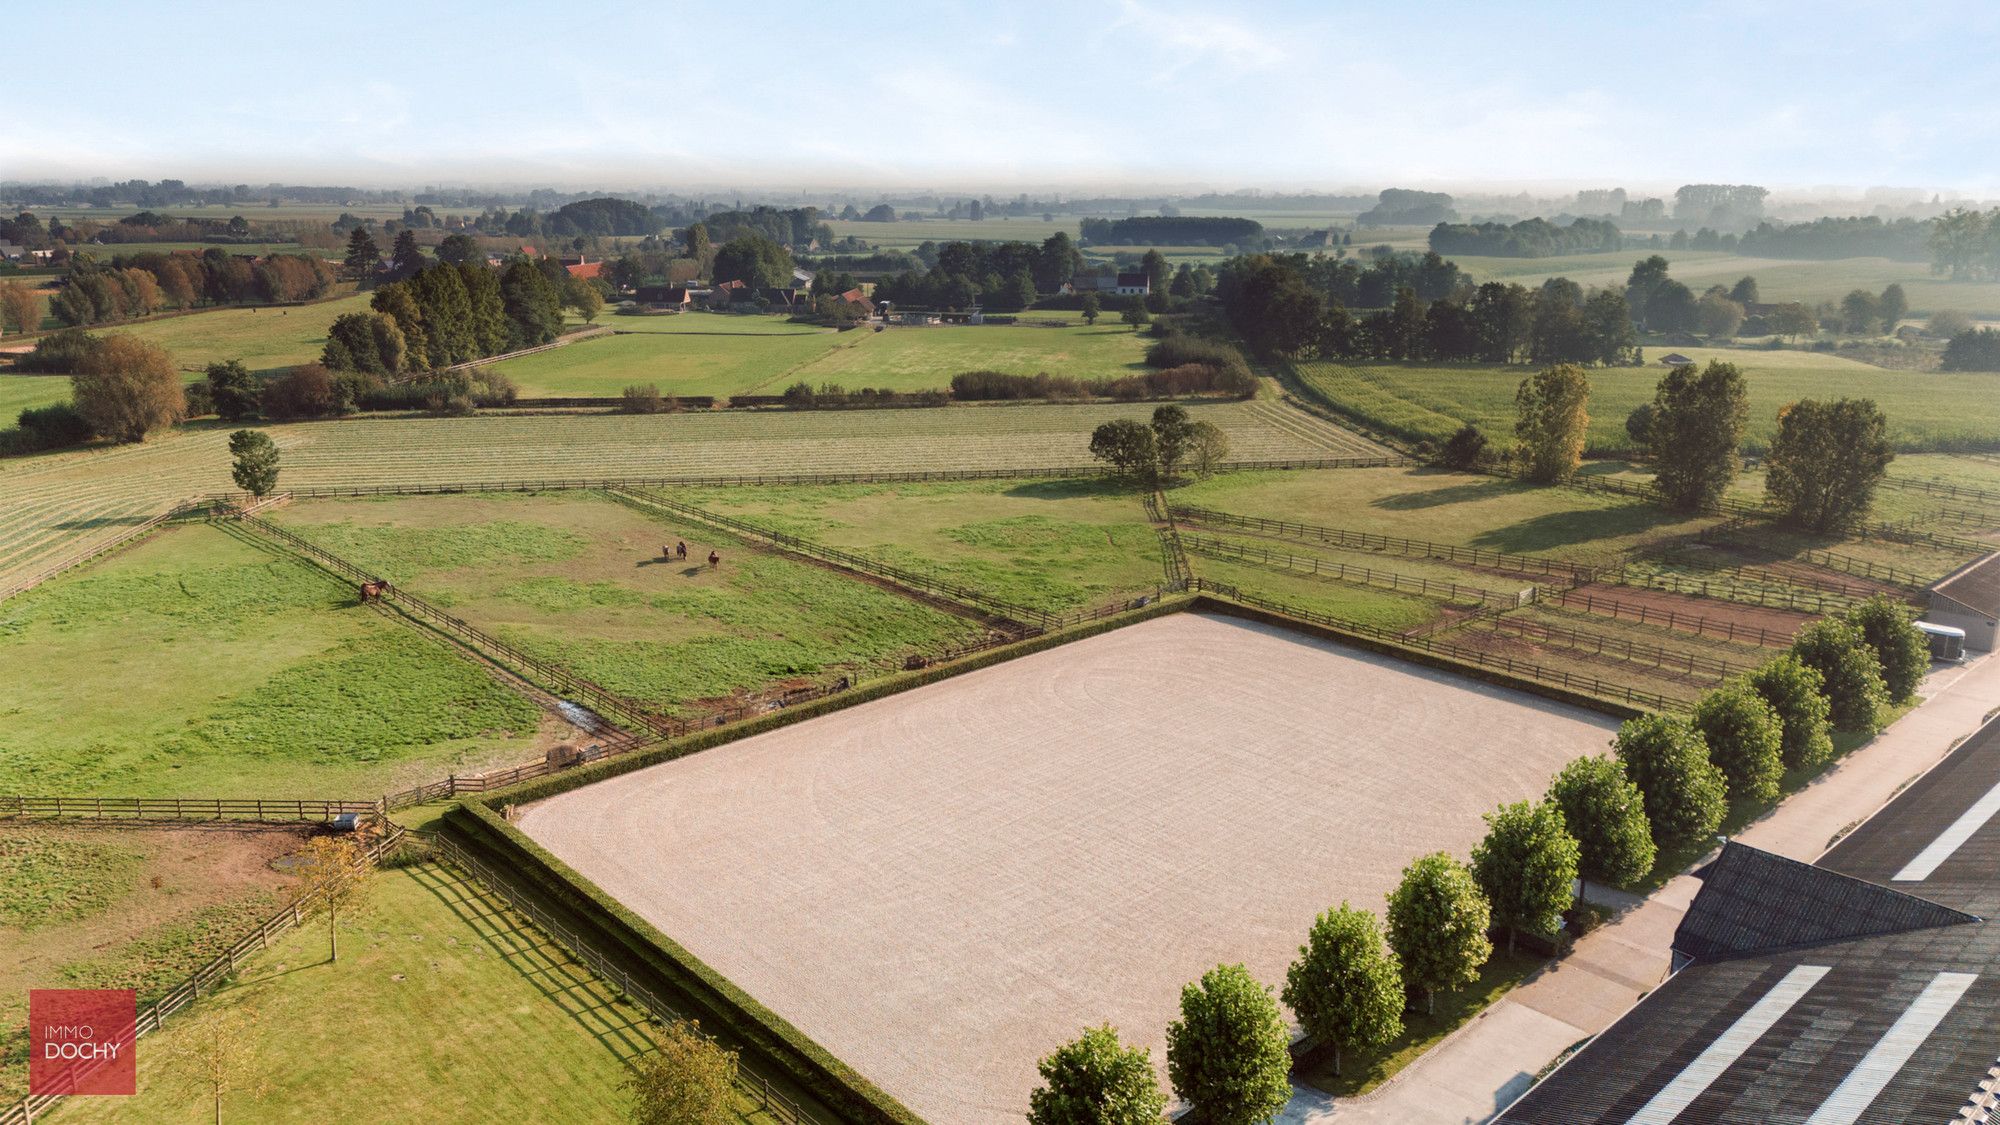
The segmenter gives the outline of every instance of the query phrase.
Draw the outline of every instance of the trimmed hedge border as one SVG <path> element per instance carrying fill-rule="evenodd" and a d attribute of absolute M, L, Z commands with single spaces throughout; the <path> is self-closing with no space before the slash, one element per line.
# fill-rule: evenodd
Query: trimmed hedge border
<path fill-rule="evenodd" d="M 1490 670 L 1464 666 L 1438 656 L 1204 595 L 1167 598 L 1132 613 L 1036 636 L 932 668 L 885 677 L 844 692 L 659 746 L 463 800 L 441 818 L 441 828 L 475 851 L 492 856 L 604 941 L 605 952 L 621 952 L 658 979 L 696 1016 L 747 1052 L 763 1069 L 790 1082 L 843 1121 L 879 1125 L 922 1125 L 922 1119 L 845 1063 L 509 823 L 496 808 L 541 800 L 698 752 L 1154 618 L 1185 611 L 1208 612 L 1266 624 L 1625 719 L 1642 713 L 1634 708 Z"/>

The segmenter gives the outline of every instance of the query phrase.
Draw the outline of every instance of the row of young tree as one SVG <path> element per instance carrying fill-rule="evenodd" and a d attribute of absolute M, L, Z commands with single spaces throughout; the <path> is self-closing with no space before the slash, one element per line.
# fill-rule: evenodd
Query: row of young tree
<path fill-rule="evenodd" d="M 1814 771 L 1833 756 L 1832 730 L 1873 733 L 1886 703 L 1911 700 L 1928 662 L 1927 647 L 1903 607 L 1879 597 L 1840 619 L 1825 619 L 1801 633 L 1792 649 L 1740 682 L 1709 692 L 1686 719 L 1650 713 L 1623 723 L 1610 756 L 1583 756 L 1564 766 L 1540 801 L 1505 804 L 1486 816 L 1487 833 L 1465 864 L 1443 851 L 1413 861 L 1388 896 L 1384 920 L 1346 902 L 1317 916 L 1277 996 L 1242 965 L 1220 965 L 1182 989 L 1180 1018 L 1167 1028 L 1167 1069 L 1173 1090 L 1205 1125 L 1254 1125 L 1271 1120 L 1290 1100 L 1288 1036 L 1280 999 L 1315 1042 L 1332 1050 L 1337 1073 L 1344 1052 L 1384 1048 L 1399 1037 L 1416 996 L 1432 1011 L 1436 995 L 1471 985 L 1493 953 L 1493 931 L 1506 930 L 1510 955 L 1520 933 L 1554 936 L 1591 881 L 1628 886 L 1649 875 L 1662 853 L 1678 858 L 1703 847 L 1721 825 L 1731 798 L 1762 805 L 1777 800 L 1785 770 Z M 1147 1050 L 1126 1046 L 1109 1025 L 1090 1029 L 1041 1060 L 1028 1116 L 1032 1125 L 1158 1125 L 1167 1105 Z"/>

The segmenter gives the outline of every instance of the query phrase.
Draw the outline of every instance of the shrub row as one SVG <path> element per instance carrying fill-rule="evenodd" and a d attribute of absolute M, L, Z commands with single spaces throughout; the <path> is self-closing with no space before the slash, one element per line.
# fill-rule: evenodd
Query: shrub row
<path fill-rule="evenodd" d="M 1027 375 L 984 370 L 959 373 L 951 378 L 950 397 L 959 401 L 1004 401 L 1042 399 L 1057 401 L 1107 398 L 1124 401 L 1198 394 L 1224 394 L 1241 398 L 1250 397 L 1256 390 L 1255 379 L 1246 368 L 1203 363 L 1189 363 L 1169 368 L 1113 378 L 1086 379 L 1042 373 Z"/>

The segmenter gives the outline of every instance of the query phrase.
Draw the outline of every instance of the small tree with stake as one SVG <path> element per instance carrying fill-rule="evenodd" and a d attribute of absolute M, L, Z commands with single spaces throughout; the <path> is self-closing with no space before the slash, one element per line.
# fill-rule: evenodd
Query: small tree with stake
<path fill-rule="evenodd" d="M 238 430 L 229 437 L 229 448 L 233 458 L 232 477 L 238 487 L 258 498 L 264 497 L 275 487 L 279 472 L 279 451 L 269 437 L 260 431 Z"/>
<path fill-rule="evenodd" d="M 256 1015 L 241 1002 L 224 1006 L 198 1008 L 185 1025 L 177 1025 L 165 1051 L 169 1070 L 180 1085 L 211 1101 L 215 1125 L 223 1125 L 223 1100 L 230 1094 L 260 1095 L 267 1085 L 255 1053 Z"/>
<path fill-rule="evenodd" d="M 1395 953 L 1386 946 L 1381 928 L 1373 914 L 1344 904 L 1319 915 L 1297 960 L 1289 967 L 1281 999 L 1298 1015 L 1301 1026 L 1319 1042 L 1333 1047 L 1335 1072 L 1340 1073 L 1341 1051 L 1347 1047 L 1365 1048 L 1385 1045 L 1401 1033 L 1404 998 L 1401 968 Z"/>
<path fill-rule="evenodd" d="M 314 911 L 325 911 L 328 920 L 330 961 L 338 962 L 337 925 L 339 914 L 359 901 L 364 894 L 373 871 L 373 862 L 361 841 L 352 836 L 325 836 L 310 840 L 300 855 L 296 873 L 298 880 L 297 897 Z"/>

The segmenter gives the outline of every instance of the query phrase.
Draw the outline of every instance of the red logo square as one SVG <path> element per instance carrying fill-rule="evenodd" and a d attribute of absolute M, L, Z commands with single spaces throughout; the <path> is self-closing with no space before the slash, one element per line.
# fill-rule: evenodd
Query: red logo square
<path fill-rule="evenodd" d="M 30 1092 L 34 1094 L 91 1095 L 133 1095 L 136 1091 L 136 993 L 132 990 L 30 990 Z"/>

